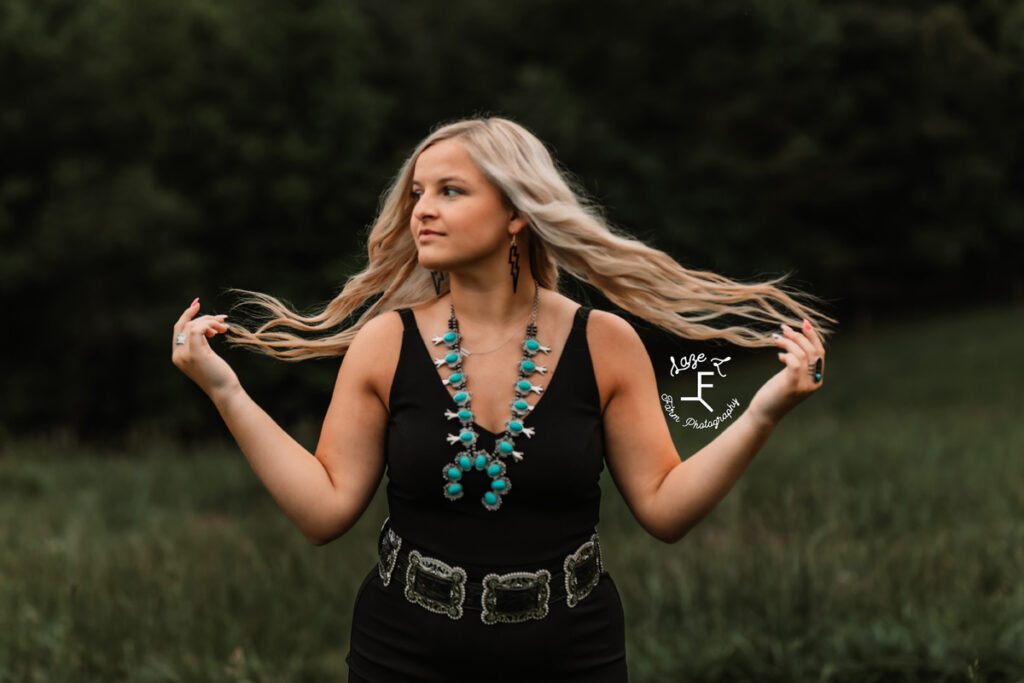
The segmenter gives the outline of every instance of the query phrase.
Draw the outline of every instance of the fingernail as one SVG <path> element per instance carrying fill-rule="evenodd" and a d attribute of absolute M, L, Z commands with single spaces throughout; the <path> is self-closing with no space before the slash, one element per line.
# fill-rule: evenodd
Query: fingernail
<path fill-rule="evenodd" d="M 806 319 L 804 319 L 803 322 L 804 327 L 810 330 L 811 326 L 810 322 Z"/>
<path fill-rule="evenodd" d="M 190 308 L 196 304 L 199 300 L 199 297 L 196 297 L 192 303 L 190 304 Z"/>
<path fill-rule="evenodd" d="M 781 323 L 780 326 L 783 330 L 790 330 L 793 328 L 791 328 L 785 323 Z"/>
<path fill-rule="evenodd" d="M 777 333 L 772 333 L 772 337 L 777 340 L 782 339 L 782 335 L 781 335 Z"/>
<path fill-rule="evenodd" d="M 226 319 L 229 316 L 226 314 L 218 314 L 216 317 L 221 319 L 222 320 Z"/>

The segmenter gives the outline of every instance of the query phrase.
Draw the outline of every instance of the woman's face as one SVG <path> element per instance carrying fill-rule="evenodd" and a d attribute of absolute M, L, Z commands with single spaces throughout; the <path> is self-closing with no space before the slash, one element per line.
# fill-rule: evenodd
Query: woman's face
<path fill-rule="evenodd" d="M 506 261 L 511 232 L 521 229 L 521 221 L 513 221 L 514 211 L 504 203 L 498 190 L 484 176 L 463 146 L 453 138 L 433 144 L 421 153 L 415 164 L 411 192 L 412 207 L 410 227 L 418 249 L 420 265 L 433 270 L 451 270 L 460 266 L 497 259 Z"/>

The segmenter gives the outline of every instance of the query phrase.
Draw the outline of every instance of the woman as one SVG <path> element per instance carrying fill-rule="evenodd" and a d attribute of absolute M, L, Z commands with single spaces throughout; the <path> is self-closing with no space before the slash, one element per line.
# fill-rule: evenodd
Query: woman
<path fill-rule="evenodd" d="M 603 568 L 596 526 L 604 462 L 641 527 L 666 543 L 676 542 L 723 498 L 785 413 L 822 385 L 824 317 L 796 300 L 778 282 L 740 284 L 714 274 L 686 270 L 665 254 L 614 230 L 567 183 L 542 144 L 524 128 L 504 118 L 462 120 L 439 128 L 418 145 L 393 182 L 369 236 L 369 263 L 318 316 L 301 316 L 265 294 L 248 294 L 272 316 L 256 330 L 227 326 L 223 316 L 198 316 L 198 299 L 176 321 L 173 362 L 209 394 L 257 475 L 287 515 L 314 544 L 324 544 L 346 532 L 364 512 L 387 467 L 389 516 L 379 538 L 380 561 L 365 578 L 355 604 L 349 658 L 351 681 L 553 680 L 624 681 L 626 673 L 622 607 L 612 579 Z M 719 338 L 747 346 L 777 346 L 783 368 L 758 391 L 745 412 L 708 446 L 681 462 L 662 414 L 653 368 L 637 333 L 621 316 L 580 306 L 557 291 L 561 270 L 595 286 L 624 309 L 690 340 Z M 211 349 L 207 339 L 224 332 L 232 342 L 287 360 L 345 355 L 314 459 L 248 397 L 231 368 Z M 374 295 L 380 295 L 353 326 L 327 334 Z M 727 313 L 752 321 L 720 329 L 703 324 Z"/>

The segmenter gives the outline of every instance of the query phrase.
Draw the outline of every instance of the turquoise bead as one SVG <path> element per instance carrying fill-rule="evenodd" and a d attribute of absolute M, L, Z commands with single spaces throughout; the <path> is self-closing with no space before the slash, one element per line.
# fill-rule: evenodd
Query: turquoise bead
<path fill-rule="evenodd" d="M 504 491 L 507 485 L 506 481 L 499 479 L 491 482 L 491 487 L 496 491 Z"/>
<path fill-rule="evenodd" d="M 460 404 L 465 402 L 468 398 L 467 392 L 457 392 L 453 398 L 455 402 Z"/>
<path fill-rule="evenodd" d="M 458 354 L 454 353 L 449 353 L 445 358 L 445 362 L 450 363 L 448 364 L 455 363 L 458 359 Z"/>
<path fill-rule="evenodd" d="M 449 378 L 449 383 L 455 385 L 460 384 L 463 378 L 461 373 L 453 373 Z"/>
<path fill-rule="evenodd" d="M 523 369 L 528 372 L 533 372 L 537 366 L 531 361 L 525 361 L 521 364 Z"/>
<path fill-rule="evenodd" d="M 498 464 L 494 464 L 487 468 L 487 472 L 488 476 L 493 477 L 498 476 L 501 472 L 501 466 Z"/>
<path fill-rule="evenodd" d="M 460 438 L 464 443 L 468 443 L 472 441 L 474 437 L 473 433 L 469 431 L 464 431 L 460 433 Z"/>
<path fill-rule="evenodd" d="M 486 456 L 480 455 L 476 457 L 475 466 L 477 470 L 482 470 L 486 466 L 487 460 Z"/>
<path fill-rule="evenodd" d="M 456 334 L 453 332 L 449 332 L 444 335 L 443 339 L 447 343 L 453 343 L 456 338 Z"/>
<path fill-rule="evenodd" d="M 472 462 L 468 456 L 461 456 L 459 459 L 459 464 L 461 468 L 465 471 L 469 471 L 472 466 Z"/>
<path fill-rule="evenodd" d="M 531 389 L 531 384 L 527 381 L 523 380 L 518 382 L 517 386 L 520 391 L 526 392 Z"/>
<path fill-rule="evenodd" d="M 493 506 L 497 504 L 499 498 L 495 494 L 491 492 L 487 492 L 484 496 L 484 498 L 488 505 Z"/>
<path fill-rule="evenodd" d="M 509 427 L 512 432 L 516 432 L 522 431 L 523 425 L 515 420 L 509 422 Z"/>
<path fill-rule="evenodd" d="M 472 419 L 472 413 L 469 411 L 464 409 L 459 411 L 458 415 L 461 420 L 467 421 Z"/>
<path fill-rule="evenodd" d="M 456 468 L 449 468 L 447 471 L 447 476 L 453 480 L 457 480 L 461 479 L 462 474 L 460 470 Z"/>
<path fill-rule="evenodd" d="M 529 350 L 533 351 L 537 351 L 540 347 L 539 343 L 535 340 L 528 340 L 526 345 Z"/>
<path fill-rule="evenodd" d="M 462 484 L 450 484 L 447 489 L 450 495 L 457 495 L 462 492 Z"/>
<path fill-rule="evenodd" d="M 499 445 L 500 451 L 505 454 L 510 454 L 513 450 L 513 445 L 506 441 L 502 441 Z"/>
<path fill-rule="evenodd" d="M 514 407 L 519 411 L 523 411 L 527 410 L 529 406 L 527 402 L 522 400 L 514 402 Z"/>

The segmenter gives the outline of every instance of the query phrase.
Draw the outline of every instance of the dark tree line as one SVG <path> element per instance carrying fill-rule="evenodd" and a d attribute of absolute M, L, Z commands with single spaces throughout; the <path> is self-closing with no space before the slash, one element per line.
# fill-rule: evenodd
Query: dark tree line
<path fill-rule="evenodd" d="M 1024 2 L 990 0 L 950 2 L 666 1 L 649 3 L 560 1 L 411 3 L 168 0 L 14 0 L 0 4 L 0 290 L 6 314 L 0 436 L 62 427 L 90 437 L 141 427 L 195 435 L 211 428 L 217 417 L 169 362 L 170 324 L 197 294 L 206 312 L 227 310 L 226 286 L 272 292 L 306 310 L 330 298 L 365 259 L 362 242 L 381 193 L 413 145 L 440 121 L 477 113 L 508 115 L 534 130 L 606 210 L 610 220 L 668 251 L 684 264 L 743 279 L 794 271 L 794 282 L 835 302 L 831 313 L 841 318 L 1024 295 L 1019 263 L 1024 243 L 1024 69 Z M 242 379 L 285 422 L 323 413 L 337 366 L 329 361 L 293 367 L 234 352 Z"/>

